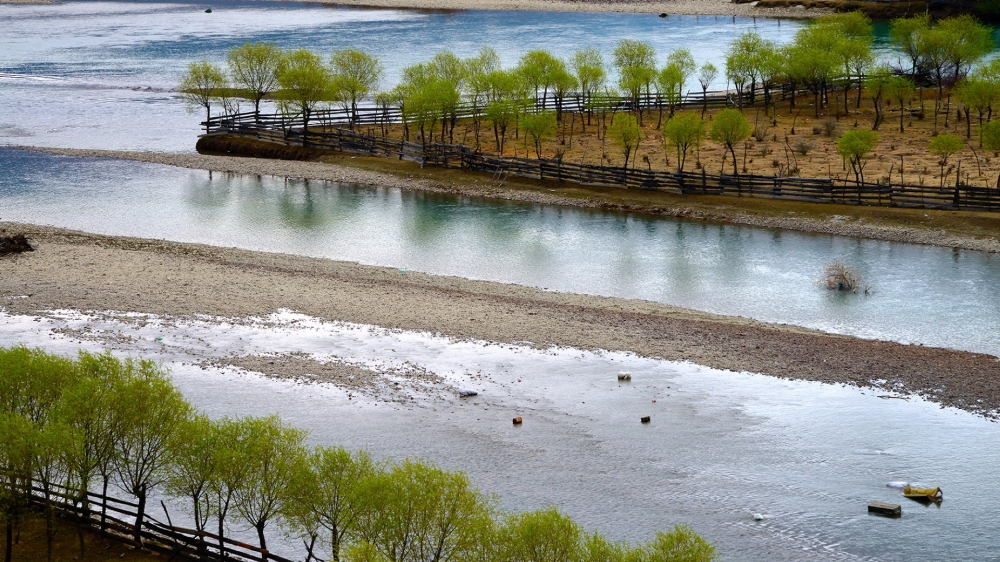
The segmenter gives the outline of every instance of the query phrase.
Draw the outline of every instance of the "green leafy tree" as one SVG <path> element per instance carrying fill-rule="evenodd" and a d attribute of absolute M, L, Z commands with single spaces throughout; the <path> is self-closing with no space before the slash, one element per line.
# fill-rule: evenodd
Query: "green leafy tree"
<path fill-rule="evenodd" d="M 559 72 L 566 72 L 565 64 L 556 57 L 547 51 L 541 50 L 532 50 L 522 56 L 515 70 L 528 88 L 533 90 L 537 102 L 541 91 L 541 107 L 545 107 L 549 90 L 553 88 L 555 80 L 555 75 Z"/>
<path fill-rule="evenodd" d="M 705 63 L 700 67 L 698 75 L 698 80 L 703 92 L 703 100 L 702 119 L 707 111 L 707 90 L 708 88 L 718 75 L 718 69 L 711 63 Z"/>
<path fill-rule="evenodd" d="M 671 63 L 658 73 L 655 83 L 661 100 L 658 105 L 660 106 L 658 127 L 662 125 L 663 107 L 664 103 L 670 107 L 670 116 L 672 117 L 676 108 L 681 102 L 681 89 L 680 87 L 683 82 L 683 72 L 677 63 Z"/>
<path fill-rule="evenodd" d="M 870 153 L 879 142 L 879 137 L 876 131 L 862 130 L 852 130 L 846 132 L 838 141 L 838 154 L 850 164 L 859 185 L 864 182 L 864 169 Z"/>
<path fill-rule="evenodd" d="M 653 540 L 646 543 L 644 560 L 651 562 L 710 562 L 716 559 L 715 550 L 713 546 L 695 533 L 685 525 L 678 525 L 668 533 L 658 532 Z"/>
<path fill-rule="evenodd" d="M 526 93 L 522 81 L 516 73 L 503 70 L 499 70 L 490 73 L 486 78 L 487 88 L 487 104 L 485 114 L 486 120 L 492 124 L 498 153 L 503 154 L 506 136 L 509 127 L 515 123 L 525 104 Z"/>
<path fill-rule="evenodd" d="M 993 151 L 995 154 L 1000 153 L 1000 121 L 996 120 L 987 123 L 980 128 L 980 136 L 982 140 L 982 146 L 988 150 Z"/>
<path fill-rule="evenodd" d="M 737 105 L 741 110 L 746 88 L 750 87 L 750 104 L 754 102 L 756 86 L 761 77 L 761 71 L 765 57 L 765 51 L 775 49 L 774 44 L 765 40 L 754 31 L 748 31 L 735 39 L 730 45 L 726 53 L 726 76 L 728 80 L 732 81 L 737 90 Z"/>
<path fill-rule="evenodd" d="M 675 149 L 678 163 L 678 171 L 683 172 L 687 154 L 693 148 L 699 146 L 705 135 L 705 123 L 698 115 L 691 113 L 683 113 L 668 120 L 662 127 L 664 138 L 664 149 L 671 147 Z"/>
<path fill-rule="evenodd" d="M 267 525 L 284 511 L 291 498 L 288 475 L 300 470 L 305 458 L 304 440 L 306 432 L 287 425 L 275 416 L 264 418 L 247 417 L 238 421 L 240 462 L 244 464 L 243 483 L 234 490 L 233 503 L 240 516 L 257 531 L 260 549 L 267 551 L 265 532 Z M 263 557 L 266 562 L 266 553 Z"/>
<path fill-rule="evenodd" d="M 290 522 L 293 529 L 309 538 L 308 545 L 314 545 L 316 541 L 328 545 L 332 561 L 339 562 L 344 547 L 354 542 L 359 533 L 358 524 L 370 512 L 362 492 L 365 483 L 384 469 L 365 452 L 352 453 L 340 447 L 317 447 L 298 471 L 292 474 L 290 484 L 293 501 L 286 505 L 286 517 Z"/>
<path fill-rule="evenodd" d="M 30 420 L 24 416 L 5 410 L 0 410 L 0 521 L 5 525 L 5 562 L 11 562 L 14 548 L 14 529 L 23 511 L 28 507 L 34 450 L 33 436 L 35 429 Z M 0 354 L 9 351 L 0 349 Z"/>
<path fill-rule="evenodd" d="M 172 464 L 174 451 L 172 443 L 192 413 L 191 407 L 169 380 L 167 373 L 152 361 L 127 359 L 122 362 L 123 379 L 114 381 L 109 406 L 112 413 L 111 424 L 115 427 L 116 437 L 113 466 L 120 488 L 138 499 L 138 505 L 134 528 L 134 542 L 138 548 L 142 545 L 141 533 L 148 496 L 168 478 L 167 468 Z"/>
<path fill-rule="evenodd" d="M 828 28 L 817 25 L 810 25 L 797 32 L 793 43 L 785 48 L 784 52 L 787 62 L 787 70 L 793 86 L 792 106 L 794 109 L 794 83 L 805 84 L 814 95 L 814 113 L 817 118 L 829 84 L 841 66 L 841 60 L 835 49 L 837 36 L 831 34 Z"/>
<path fill-rule="evenodd" d="M 576 77 L 583 98 L 582 105 L 589 105 L 590 100 L 605 84 L 607 76 L 604 60 L 599 50 L 595 48 L 586 48 L 575 51 L 569 65 Z M 588 125 L 591 113 L 588 109 Z"/>
<path fill-rule="evenodd" d="M 207 61 L 199 61 L 190 63 L 178 87 L 182 98 L 192 107 L 203 107 L 206 111 L 206 119 L 211 119 L 211 104 L 220 97 L 229 85 L 224 72 L 221 68 Z"/>
<path fill-rule="evenodd" d="M 694 58 L 687 49 L 678 49 L 670 53 L 667 58 L 667 66 L 675 68 L 678 75 L 677 86 L 677 96 L 678 100 L 683 101 L 685 87 L 697 68 Z"/>
<path fill-rule="evenodd" d="M 732 155 L 734 175 L 738 175 L 737 160 L 734 146 L 749 138 L 753 130 L 752 124 L 747 120 L 739 110 L 728 108 L 718 113 L 713 120 L 709 132 L 709 139 L 724 145 L 725 149 Z M 723 167 L 725 162 L 725 151 L 723 157 Z"/>
<path fill-rule="evenodd" d="M 911 101 L 916 91 L 914 84 L 910 78 L 902 76 L 892 76 L 886 79 L 885 87 L 885 94 L 888 98 L 893 100 L 898 104 L 900 120 L 900 133 L 904 132 L 904 118 L 907 104 Z"/>
<path fill-rule="evenodd" d="M 649 43 L 635 40 L 623 39 L 617 43 L 613 53 L 614 64 L 618 71 L 619 77 L 619 88 L 628 94 L 634 108 L 638 112 L 640 125 L 642 118 L 642 114 L 640 102 L 643 95 L 649 95 L 657 74 L 655 49 Z"/>
<path fill-rule="evenodd" d="M 555 131 L 557 123 L 556 113 L 549 111 L 543 111 L 535 113 L 526 113 L 520 116 L 520 127 L 532 141 L 536 154 L 536 158 L 541 158 L 541 145 L 552 137 Z"/>
<path fill-rule="evenodd" d="M 318 56 L 305 49 L 298 49 L 287 54 L 278 68 L 278 82 L 281 87 L 279 103 L 286 113 L 296 113 L 302 117 L 303 125 L 303 143 L 307 142 L 308 128 L 310 117 L 320 104 L 329 99 L 333 82 L 331 73 Z"/>
<path fill-rule="evenodd" d="M 929 152 L 939 158 L 939 163 L 941 167 L 941 184 L 943 185 L 946 166 L 950 157 L 959 152 L 964 148 L 964 143 L 960 137 L 950 134 L 942 134 L 936 136 L 929 141 L 928 148 Z"/>
<path fill-rule="evenodd" d="M 283 58 L 283 53 L 281 49 L 272 43 L 252 43 L 248 42 L 241 46 L 231 48 L 228 53 L 227 60 L 227 65 L 232 82 L 246 93 L 247 97 L 253 101 L 255 114 L 259 116 L 261 101 L 278 88 L 277 72 Z"/>
<path fill-rule="evenodd" d="M 581 544 L 585 534 L 580 526 L 569 517 L 561 513 L 553 507 L 509 516 L 501 532 L 503 536 L 505 560 L 517 560 L 523 562 L 574 562 L 579 559 L 581 552 Z"/>
<path fill-rule="evenodd" d="M 345 49 L 334 52 L 331 58 L 333 88 L 338 98 L 343 102 L 345 109 L 351 111 L 351 125 L 355 124 L 358 102 L 370 93 L 376 90 L 384 75 L 384 67 L 377 57 L 356 49 Z"/>
<path fill-rule="evenodd" d="M 974 64 L 980 61 L 993 50 L 993 28 L 982 24 L 973 15 L 963 14 L 958 16 L 946 18 L 939 21 L 935 27 L 943 33 L 946 39 L 945 46 L 945 56 L 952 69 L 952 83 L 958 82 L 969 68 Z"/>
<path fill-rule="evenodd" d="M 911 75 L 916 75 L 921 62 L 920 35 L 930 28 L 930 20 L 928 15 L 893 19 L 890 24 L 889 33 L 891 42 L 906 54 L 911 64 Z"/>
<path fill-rule="evenodd" d="M 392 562 L 443 562 L 453 560 L 464 560 L 475 551 L 480 529 L 491 519 L 491 502 L 472 487 L 464 473 L 444 471 L 428 463 L 407 460 L 367 480 L 364 492 L 369 509 L 358 527 L 361 541 L 371 545 L 385 559 Z"/>
<path fill-rule="evenodd" d="M 491 73 L 501 70 L 499 55 L 491 48 L 484 46 L 477 55 L 463 61 L 466 68 L 466 79 L 464 92 L 472 105 L 473 132 L 477 150 L 480 145 L 481 123 L 481 113 L 487 102 L 489 91 L 489 82 L 487 78 Z"/>
<path fill-rule="evenodd" d="M 190 499 L 195 529 L 200 532 L 206 531 L 211 512 L 211 484 L 219 477 L 221 448 L 215 423 L 203 415 L 195 415 L 178 429 L 178 438 L 174 442 L 173 462 L 170 464 L 166 490 L 172 495 Z"/>
<path fill-rule="evenodd" d="M 972 76 L 963 80 L 957 85 L 955 92 L 959 101 L 963 106 L 966 118 L 967 130 L 966 138 L 971 138 L 971 110 L 975 109 L 978 114 L 978 124 L 981 129 L 984 118 L 991 111 L 992 107 L 1000 97 L 1000 86 L 996 83 L 978 76 Z M 980 147 L 983 142 L 980 138 Z"/>
<path fill-rule="evenodd" d="M 885 103 L 888 97 L 887 92 L 888 87 L 893 78 L 892 70 L 886 66 L 882 65 L 877 67 L 865 77 L 864 83 L 864 87 L 872 101 L 874 112 L 874 117 L 872 129 L 877 131 L 882 123 L 886 120 L 885 109 Z"/>
<path fill-rule="evenodd" d="M 620 149 L 624 157 L 623 169 L 627 169 L 630 158 L 638 149 L 639 145 L 643 139 L 643 132 L 641 127 L 635 117 L 629 114 L 623 113 L 618 113 L 613 117 L 611 125 L 608 129 L 607 134 Z"/>

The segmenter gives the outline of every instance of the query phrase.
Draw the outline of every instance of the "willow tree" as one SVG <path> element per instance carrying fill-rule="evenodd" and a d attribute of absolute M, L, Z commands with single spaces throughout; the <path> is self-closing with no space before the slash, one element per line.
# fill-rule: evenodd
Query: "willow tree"
<path fill-rule="evenodd" d="M 618 72 L 619 78 L 618 84 L 620 89 L 628 94 L 634 108 L 638 115 L 640 125 L 642 121 L 641 99 L 644 94 L 648 96 L 657 74 L 655 49 L 647 42 L 625 39 L 617 43 L 613 53 L 614 64 Z"/>
<path fill-rule="evenodd" d="M 351 115 L 351 126 L 355 125 L 358 102 L 377 88 L 384 75 L 384 68 L 378 58 L 363 51 L 352 49 L 343 49 L 333 53 L 330 62 L 332 66 L 332 86 L 337 95 Z"/>
<path fill-rule="evenodd" d="M 607 76 L 604 60 L 599 50 L 595 48 L 586 48 L 575 51 L 570 62 L 570 66 L 577 80 L 582 97 L 581 106 L 587 107 L 592 96 L 602 88 L 605 83 Z M 592 112 L 588 110 L 588 124 Z"/>
<path fill-rule="evenodd" d="M 301 469 L 305 456 L 303 443 L 306 432 L 285 424 L 275 416 L 264 418 L 245 418 L 240 421 L 240 460 L 244 465 L 244 482 L 235 490 L 233 501 L 239 515 L 256 531 L 261 551 L 267 551 L 265 532 L 268 524 L 282 513 L 291 499 L 289 475 Z M 266 552 L 261 554 L 263 562 L 267 560 Z"/>
<path fill-rule="evenodd" d="M 886 81 L 885 88 L 885 95 L 897 103 L 899 111 L 899 120 L 900 133 L 904 132 L 904 120 L 906 108 L 912 99 L 916 91 L 916 87 L 910 78 L 903 76 L 892 76 Z"/>
<path fill-rule="evenodd" d="M 683 113 L 669 119 L 662 127 L 665 153 L 669 147 L 675 148 L 679 172 L 683 172 L 687 156 L 690 149 L 698 146 L 705 137 L 705 123 L 699 116 L 693 113 Z"/>
<path fill-rule="evenodd" d="M 234 85 L 243 90 L 246 96 L 253 101 L 255 116 L 259 116 L 261 101 L 278 88 L 277 72 L 283 57 L 283 51 L 273 43 L 252 43 L 248 42 L 241 46 L 231 48 L 228 52 L 227 63 L 230 76 Z"/>
<path fill-rule="evenodd" d="M 643 132 L 641 127 L 634 116 L 624 113 L 619 113 L 614 116 L 606 134 L 619 148 L 622 152 L 624 157 L 623 169 L 627 169 L 630 157 L 638 151 L 639 145 L 643 139 Z"/>
<path fill-rule="evenodd" d="M 701 87 L 703 94 L 703 101 L 702 116 L 703 118 L 707 110 L 707 90 L 718 75 L 718 69 L 711 62 L 705 62 L 699 69 L 697 78 Z"/>
<path fill-rule="evenodd" d="M 464 60 L 466 79 L 463 92 L 472 105 L 473 132 L 476 148 L 480 147 L 481 119 L 482 110 L 488 101 L 490 86 L 488 78 L 491 73 L 501 70 L 501 66 L 499 56 L 494 49 L 483 45 L 477 55 Z"/>
<path fill-rule="evenodd" d="M 554 84 L 555 75 L 560 71 L 565 72 L 565 64 L 549 52 L 544 50 L 531 50 L 522 56 L 514 70 L 521 78 L 526 86 L 534 91 L 536 104 L 541 91 L 541 107 L 545 108 L 548 93 Z"/>
<path fill-rule="evenodd" d="M 222 95 L 228 84 L 224 71 L 219 67 L 207 61 L 199 61 L 190 63 L 178 87 L 182 98 L 192 107 L 203 107 L 206 111 L 206 120 L 211 119 L 211 104 Z M 206 132 L 209 126 L 206 122 Z"/>
<path fill-rule="evenodd" d="M 551 561 L 568 562 L 578 560 L 582 553 L 582 545 L 585 535 L 583 529 L 570 517 L 561 513 L 555 507 L 548 507 L 536 511 L 510 515 L 505 522 L 501 532 L 505 545 L 503 558 L 507 560 L 517 560 L 525 562 L 547 562 Z"/>
<path fill-rule="evenodd" d="M 112 425 L 117 429 L 113 466 L 120 488 L 137 499 L 137 504 L 133 538 L 137 548 L 142 546 L 142 534 L 147 498 L 169 478 L 167 469 L 174 460 L 173 442 L 192 413 L 192 408 L 170 381 L 165 371 L 152 361 L 127 359 L 124 364 L 125 377 L 114 382 L 110 402 Z"/>
<path fill-rule="evenodd" d="M 922 53 L 920 46 L 920 37 L 923 32 L 930 27 L 930 18 L 926 15 L 893 19 L 890 23 L 889 30 L 889 36 L 892 43 L 906 54 L 910 61 L 911 69 L 911 75 L 915 76 L 921 64 Z"/>
<path fill-rule="evenodd" d="M 939 158 L 939 162 L 941 169 L 940 180 L 943 187 L 945 176 L 945 168 L 951 156 L 961 151 L 964 147 L 964 143 L 960 137 L 950 134 L 942 134 L 936 136 L 928 142 L 928 151 Z"/>
<path fill-rule="evenodd" d="M 846 132 L 838 141 L 837 146 L 838 154 L 850 164 L 859 186 L 864 183 L 864 169 L 871 152 L 880 141 L 877 132 L 869 130 L 852 130 Z"/>
<path fill-rule="evenodd" d="M 305 49 L 299 49 L 287 54 L 279 67 L 278 78 L 281 89 L 279 103 L 286 113 L 296 113 L 301 116 L 303 124 L 303 145 L 308 143 L 308 128 L 310 117 L 320 104 L 329 99 L 333 85 L 331 70 L 324 65 L 320 57 Z"/>
<path fill-rule="evenodd" d="M 522 114 L 519 121 L 520 128 L 525 132 L 525 142 L 530 138 L 533 144 L 537 158 L 541 158 L 541 145 L 551 138 L 556 128 L 557 120 L 556 113 L 549 111 L 541 111 L 539 112 L 530 112 Z"/>
<path fill-rule="evenodd" d="M 517 119 L 524 107 L 526 94 L 524 85 L 519 76 L 514 72 L 502 70 L 489 73 L 485 78 L 487 89 L 487 104 L 485 112 L 486 119 L 492 124 L 498 153 L 503 154 L 507 130 Z"/>
<path fill-rule="evenodd" d="M 370 509 L 363 492 L 366 482 L 383 470 L 383 465 L 372 460 L 369 454 L 363 451 L 352 453 L 340 447 L 319 446 L 313 450 L 299 470 L 289 475 L 292 501 L 287 503 L 284 515 L 290 527 L 306 538 L 310 558 L 317 558 L 313 552 L 317 542 L 328 546 L 331 561 L 339 562 L 344 547 L 359 537 L 359 525 Z"/>
<path fill-rule="evenodd" d="M 732 156 L 733 162 L 734 175 L 738 175 L 737 159 L 734 146 L 749 138 L 753 130 L 752 125 L 740 111 L 736 109 L 728 108 L 723 110 L 714 117 L 709 133 L 710 139 L 723 145 Z M 726 155 L 724 150 L 723 155 L 723 168 Z"/>

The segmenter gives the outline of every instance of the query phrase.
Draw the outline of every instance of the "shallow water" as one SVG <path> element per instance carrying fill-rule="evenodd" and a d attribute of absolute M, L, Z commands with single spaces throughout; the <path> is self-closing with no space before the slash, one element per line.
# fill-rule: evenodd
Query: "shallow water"
<path fill-rule="evenodd" d="M 537 205 L 506 203 L 307 181 L 216 174 L 145 163 L 61 157 L 0 148 L 0 219 L 51 225 L 100 233 L 164 239 L 305 255 L 547 288 L 551 290 L 651 300 L 715 313 L 804 326 L 839 333 L 1000 354 L 1000 256 L 950 249 Z M 824 265 L 839 258 L 857 268 L 875 292 L 869 296 L 831 292 L 817 285 Z"/>
<path fill-rule="evenodd" d="M 286 48 L 308 48 L 325 55 L 344 47 L 363 48 L 380 57 L 386 66 L 386 88 L 396 84 L 401 68 L 427 59 L 446 48 L 462 56 L 472 56 L 484 42 L 495 48 L 508 65 L 528 50 L 541 47 L 565 57 L 581 46 L 596 46 L 609 57 L 615 43 L 624 37 L 648 40 L 664 58 L 669 51 L 682 47 L 690 49 L 699 63 L 711 61 L 723 69 L 724 49 L 733 38 L 752 28 L 779 42 L 787 41 L 802 24 L 793 20 L 676 16 L 662 19 L 653 14 L 624 14 L 480 11 L 446 12 L 356 9 L 289 2 L 222 2 L 212 2 L 213 14 L 204 14 L 204 3 L 96 2 L 71 2 L 42 6 L 0 6 L 4 26 L 0 47 L 0 143 L 88 148 L 193 151 L 202 113 L 188 114 L 181 100 L 172 92 L 189 62 L 202 59 L 223 62 L 227 48 L 249 41 L 272 41 Z M 726 79 L 720 76 L 717 86 L 722 87 Z M 691 89 L 699 88 L 692 78 Z"/>
<path fill-rule="evenodd" d="M 872 391 L 712 370 L 687 364 L 651 360 L 620 353 L 595 353 L 566 348 L 540 350 L 321 321 L 287 311 L 243 324 L 212 318 L 175 322 L 149 317 L 96 317 L 65 310 L 40 319 L 0 314 L 0 346 L 24 340 L 63 353 L 109 341 L 114 349 L 165 360 L 186 397 L 211 416 L 278 413 L 289 423 L 311 430 L 310 441 L 368 449 L 377 457 L 423 456 L 451 469 L 465 470 L 484 491 L 497 494 L 505 509 L 526 510 L 554 503 L 585 525 L 617 539 L 642 540 L 684 521 L 717 545 L 723 560 L 996 560 L 1000 499 L 988 492 L 1000 457 L 1000 425 L 919 400 L 881 399 Z M 212 355 L 293 352 L 380 365 L 416 364 L 444 377 L 450 389 L 413 393 L 416 400 L 403 403 L 371 400 L 326 386 L 306 385 L 190 365 Z M 897 479 L 943 487 L 945 499 L 940 508 L 907 501 L 884 484 Z M 896 520 L 867 515 L 866 503 L 875 500 L 903 503 L 903 518 Z M 466 399 L 456 397 L 455 388 L 475 388 L 481 395 Z M 618 383 L 614 373 L 624 369 L 633 373 L 631 383 Z M 279 550 L 292 553 L 297 544 L 285 541 Z M 511 426 L 513 416 L 523 416 L 523 427 Z M 649 426 L 638 423 L 643 414 L 653 417 Z M 170 510 L 177 521 L 181 507 Z M 63 328 L 90 330 L 65 333 Z"/>

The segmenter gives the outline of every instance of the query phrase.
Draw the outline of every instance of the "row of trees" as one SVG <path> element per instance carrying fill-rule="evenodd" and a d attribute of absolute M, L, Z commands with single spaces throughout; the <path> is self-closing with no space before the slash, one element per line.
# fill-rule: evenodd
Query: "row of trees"
<path fill-rule="evenodd" d="M 374 460 L 366 453 L 325 446 L 306 447 L 306 433 L 274 417 L 208 418 L 196 412 L 171 383 L 163 369 L 151 361 L 82 353 L 74 360 L 23 347 L 0 348 L 0 520 L 7 526 L 5 560 L 11 561 L 13 531 L 32 503 L 32 484 L 42 491 L 50 561 L 56 505 L 74 505 L 79 512 L 80 558 L 84 556 L 83 518 L 100 517 L 102 528 L 107 518 L 107 502 L 97 511 L 87 504 L 87 491 L 97 485 L 106 497 L 110 484 L 138 500 L 134 540 L 139 547 L 147 499 L 156 492 L 184 499 L 195 528 L 221 544 L 230 525 L 243 524 L 255 529 L 266 560 L 267 531 L 277 525 L 303 540 L 307 560 L 414 562 L 460 560 L 546 562 L 712 560 L 714 548 L 682 525 L 639 546 L 610 541 L 597 533 L 585 533 L 577 523 L 554 508 L 511 514 L 498 510 L 495 499 L 476 490 L 464 473 L 444 471 L 430 463 L 411 460 L 391 464 Z M 69 502 L 57 496 L 70 489 Z"/>

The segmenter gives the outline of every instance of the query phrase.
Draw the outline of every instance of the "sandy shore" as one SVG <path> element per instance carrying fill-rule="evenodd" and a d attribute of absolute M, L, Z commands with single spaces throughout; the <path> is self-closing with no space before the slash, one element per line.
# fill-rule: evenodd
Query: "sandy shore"
<path fill-rule="evenodd" d="M 548 292 L 527 287 L 414 273 L 402 275 L 396 270 L 333 261 L 188 244 L 94 235 L 46 227 L 0 223 L 0 228 L 27 234 L 37 251 L 0 258 L 0 307 L 13 314 L 43 314 L 49 310 L 130 311 L 180 318 L 201 314 L 228 317 L 263 316 L 284 308 L 321 318 L 500 342 L 521 342 L 634 352 L 645 356 L 688 361 L 715 368 L 763 373 L 771 376 L 869 386 L 916 393 L 941 403 L 988 415 L 1000 408 L 1000 359 L 987 355 L 830 335 L 800 328 L 712 315 L 649 302 Z"/>
<path fill-rule="evenodd" d="M 351 0 L 316 0 L 322 3 L 389 8 L 408 8 L 438 10 L 466 10 L 470 9 L 489 10 L 581 11 L 594 12 L 616 12 L 687 15 L 800 18 L 814 17 L 826 11 L 816 9 L 794 8 L 757 8 L 755 2 L 735 4 L 725 0 L 575 0 Z"/>
<path fill-rule="evenodd" d="M 1000 253 L 1000 238 L 976 238 L 957 235 L 940 230 L 882 225 L 848 220 L 849 217 L 835 217 L 831 220 L 790 217 L 771 217 L 747 213 L 696 210 L 686 206 L 632 205 L 626 208 L 595 197 L 583 199 L 566 197 L 547 192 L 503 189 L 494 186 L 437 182 L 423 179 L 408 178 L 327 163 L 188 154 L 47 148 L 37 147 L 15 147 L 67 156 L 114 158 L 231 173 L 301 178 L 443 193 L 544 204 L 563 205 L 606 210 L 636 212 L 716 222 L 918 244 Z"/>

